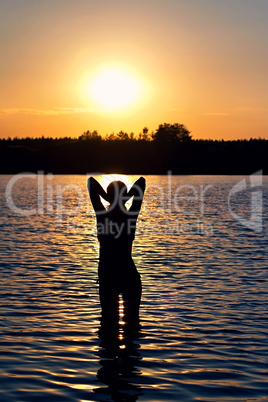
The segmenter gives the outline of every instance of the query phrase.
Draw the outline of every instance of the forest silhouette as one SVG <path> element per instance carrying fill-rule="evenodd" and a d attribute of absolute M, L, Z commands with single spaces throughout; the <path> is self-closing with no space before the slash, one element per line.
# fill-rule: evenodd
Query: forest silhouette
<path fill-rule="evenodd" d="M 77 138 L 66 137 L 56 138 L 47 137 L 33 138 L 8 138 L 0 140 L 0 174 L 13 174 L 21 172 L 34 172 L 41 171 L 45 173 L 64 174 L 84 174 L 92 172 L 131 174 L 166 174 L 169 170 L 174 174 L 250 174 L 258 170 L 263 170 L 263 174 L 268 174 L 268 164 L 267 160 L 268 148 L 268 139 L 231 140 L 193 139 L 189 130 L 182 124 L 177 123 L 173 124 L 165 123 L 159 125 L 156 131 L 150 133 L 147 127 L 143 128 L 142 132 L 137 135 L 121 131 L 117 133 L 108 134 L 103 137 L 96 131 L 86 131 Z"/>

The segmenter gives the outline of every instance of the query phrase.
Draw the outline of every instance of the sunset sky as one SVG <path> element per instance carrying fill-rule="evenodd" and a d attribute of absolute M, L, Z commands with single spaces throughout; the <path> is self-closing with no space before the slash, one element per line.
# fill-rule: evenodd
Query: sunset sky
<path fill-rule="evenodd" d="M 231 139 L 255 137 L 268 138 L 268 0 L 262 0 L 114 0 L 0 0 L 0 137 L 78 136 L 87 130 L 97 130 L 103 135 L 121 130 L 138 134 L 145 125 L 152 131 L 162 123 L 184 123 L 191 132 L 194 138 Z"/>

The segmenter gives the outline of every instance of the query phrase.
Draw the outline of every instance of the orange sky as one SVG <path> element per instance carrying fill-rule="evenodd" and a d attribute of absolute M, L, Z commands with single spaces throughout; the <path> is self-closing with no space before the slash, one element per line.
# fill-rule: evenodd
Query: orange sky
<path fill-rule="evenodd" d="M 140 0 L 132 1 L 48 0 L 44 1 L 26 0 L 0 1 L 0 46 L 1 50 L 0 77 L 0 137 L 51 136 L 69 136 L 76 137 L 86 130 L 97 130 L 103 135 L 121 130 L 138 134 L 145 125 L 151 131 L 156 129 L 160 123 L 184 123 L 192 133 L 193 138 L 220 138 L 228 139 L 258 137 L 268 138 L 268 49 L 267 45 L 268 29 L 267 19 L 268 5 L 267 0 Z M 112 67 L 119 70 L 117 74 L 106 77 L 105 88 L 96 87 L 97 76 L 104 69 L 108 70 Z M 127 82 L 120 82 L 120 72 L 127 75 L 140 90 L 133 96 Z M 94 97 L 90 88 L 95 85 L 97 93 Z M 110 76 L 113 83 L 107 94 Z"/>

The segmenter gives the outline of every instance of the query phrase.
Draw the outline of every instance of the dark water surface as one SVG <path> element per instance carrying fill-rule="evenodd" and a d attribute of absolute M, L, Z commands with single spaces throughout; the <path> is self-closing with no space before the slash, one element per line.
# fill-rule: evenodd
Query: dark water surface
<path fill-rule="evenodd" d="M 0 176 L 1 210 L 0 254 L 1 258 L 0 311 L 0 401 L 175 401 L 268 401 L 267 380 L 268 369 L 267 304 L 267 212 L 268 178 L 262 177 L 262 186 L 247 177 L 235 193 L 230 190 L 245 177 L 211 176 L 147 176 L 147 189 L 133 251 L 133 256 L 142 278 L 143 291 L 140 315 L 141 321 L 141 334 L 135 338 L 121 336 L 118 340 L 104 341 L 98 335 L 100 312 L 97 283 L 98 247 L 95 235 L 95 218 L 86 194 L 86 178 L 82 176 L 39 176 L 39 192 L 36 178 L 28 177 L 10 183 L 12 176 Z M 137 176 L 127 176 L 132 183 Z"/>

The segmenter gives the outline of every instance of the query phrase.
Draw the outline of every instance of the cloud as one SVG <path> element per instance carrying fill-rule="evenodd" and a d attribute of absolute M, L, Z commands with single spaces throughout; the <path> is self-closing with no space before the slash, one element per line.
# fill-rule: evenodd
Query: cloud
<path fill-rule="evenodd" d="M 94 113 L 111 113 L 112 111 L 113 110 L 106 109 L 102 109 L 80 108 L 57 108 L 44 110 L 44 109 L 19 108 L 7 108 L 5 109 L 0 109 L 0 116 L 7 116 L 19 114 L 25 115 L 46 116 L 54 116 L 68 114 L 73 114 Z"/>

